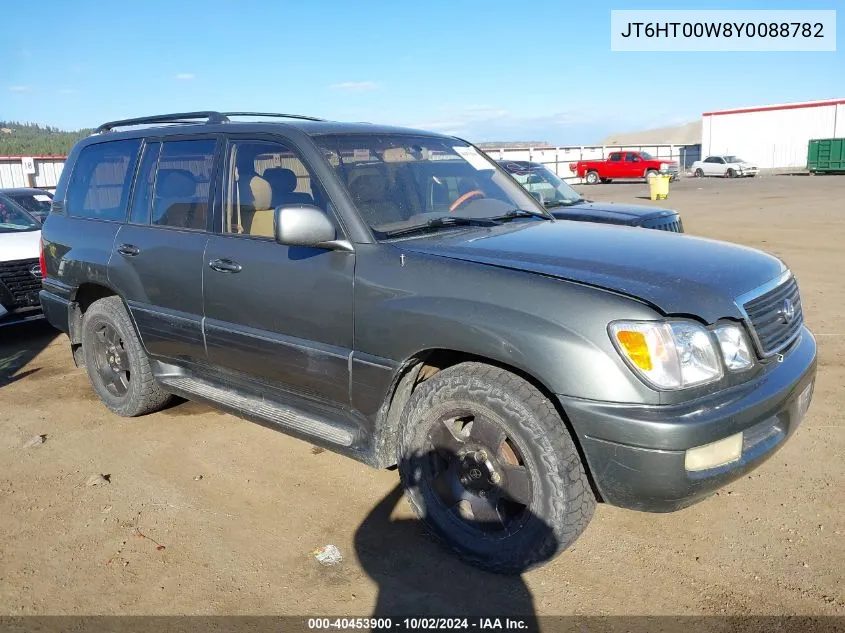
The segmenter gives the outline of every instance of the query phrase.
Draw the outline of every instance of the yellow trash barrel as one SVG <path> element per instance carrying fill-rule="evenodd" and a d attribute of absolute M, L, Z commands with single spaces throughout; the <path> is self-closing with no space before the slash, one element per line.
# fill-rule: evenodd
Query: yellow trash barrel
<path fill-rule="evenodd" d="M 669 194 L 669 183 L 671 179 L 670 175 L 661 174 L 649 176 L 648 181 L 650 193 L 650 199 L 653 200 L 667 199 Z"/>

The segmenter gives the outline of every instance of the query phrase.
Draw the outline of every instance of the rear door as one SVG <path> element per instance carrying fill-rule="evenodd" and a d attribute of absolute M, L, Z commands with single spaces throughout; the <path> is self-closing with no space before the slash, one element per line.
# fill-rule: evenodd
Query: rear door
<path fill-rule="evenodd" d="M 311 204 L 321 209 L 339 225 L 328 199 L 309 166 L 292 143 L 237 136 L 229 141 L 225 154 L 221 214 L 207 248 L 203 272 L 206 339 L 210 361 L 219 368 L 233 370 L 254 380 L 268 382 L 299 396 L 341 407 L 349 403 L 349 365 L 353 342 L 353 293 L 354 253 L 277 244 L 273 236 L 273 207 L 288 204 Z"/>
<path fill-rule="evenodd" d="M 129 222 L 121 227 L 116 237 L 110 264 L 109 279 L 126 300 L 147 351 L 154 356 L 180 361 L 201 362 L 207 360 L 202 331 L 202 272 L 210 218 L 210 204 L 218 139 L 213 136 L 152 140 L 145 143 L 130 207 Z"/>
<path fill-rule="evenodd" d="M 704 169 L 705 174 L 711 176 L 722 175 L 724 172 L 724 162 L 722 158 L 718 157 L 709 157 L 705 160 Z"/>

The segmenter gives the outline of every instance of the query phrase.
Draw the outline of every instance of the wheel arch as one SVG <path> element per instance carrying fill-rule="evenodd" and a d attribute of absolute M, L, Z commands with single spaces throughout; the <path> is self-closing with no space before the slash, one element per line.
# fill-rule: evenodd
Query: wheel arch
<path fill-rule="evenodd" d="M 525 370 L 498 360 L 459 350 L 442 348 L 432 348 L 418 352 L 401 363 L 391 383 L 377 417 L 374 439 L 374 454 L 376 465 L 383 468 L 395 467 L 397 462 L 396 455 L 399 431 L 405 409 L 413 393 L 418 386 L 446 368 L 465 362 L 476 362 L 494 366 L 519 376 L 534 387 L 551 402 L 568 432 L 578 452 L 594 495 L 597 500 L 601 499 L 580 441 L 565 411 L 553 392 L 544 382 Z"/>
<path fill-rule="evenodd" d="M 82 350 L 82 326 L 84 314 L 94 302 L 107 297 L 116 296 L 120 297 L 119 293 L 113 288 L 105 284 L 92 282 L 86 282 L 77 287 L 70 297 L 68 320 L 68 334 L 70 341 L 73 358 L 77 367 L 84 367 L 84 360 Z M 127 306 L 127 312 L 130 316 L 130 320 L 137 332 L 137 327 Z M 126 308 L 125 301 L 121 298 Z"/>

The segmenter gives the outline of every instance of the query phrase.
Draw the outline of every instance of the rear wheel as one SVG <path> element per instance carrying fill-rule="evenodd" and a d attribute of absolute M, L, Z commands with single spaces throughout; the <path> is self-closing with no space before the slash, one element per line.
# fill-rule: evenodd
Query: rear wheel
<path fill-rule="evenodd" d="M 171 397 L 158 383 L 153 376 L 148 360 L 121 299 L 115 296 L 101 299 L 93 303 L 84 314 L 82 328 L 82 344 L 85 364 L 93 389 L 108 408 L 118 415 L 132 417 L 156 411 L 164 406 Z"/>
<path fill-rule="evenodd" d="M 704 173 L 702 169 L 701 168 L 697 168 L 694 172 L 694 176 L 697 178 L 702 178 L 704 175 Z"/>
<path fill-rule="evenodd" d="M 428 528 L 463 559 L 481 568 L 500 573 L 518 573 L 549 560 L 573 543 L 588 525 L 596 504 L 576 447 L 554 406 L 533 385 L 506 370 L 472 361 L 445 369 L 420 385 L 411 397 L 403 422 L 399 448 L 399 471 L 411 505 Z"/>
<path fill-rule="evenodd" d="M 600 177 L 597 171 L 589 171 L 586 175 L 585 179 L 587 184 L 593 185 L 600 182 Z"/>

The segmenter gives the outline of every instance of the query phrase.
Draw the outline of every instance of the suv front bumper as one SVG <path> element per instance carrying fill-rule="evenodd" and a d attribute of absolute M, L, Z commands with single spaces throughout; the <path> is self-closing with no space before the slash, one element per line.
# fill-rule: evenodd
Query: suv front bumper
<path fill-rule="evenodd" d="M 747 383 L 680 405 L 655 406 L 598 402 L 562 396 L 558 397 L 576 432 L 594 482 L 603 500 L 611 505 L 650 512 L 668 512 L 691 505 L 755 468 L 772 456 L 795 431 L 809 406 L 816 372 L 816 343 L 811 333 L 805 327 L 798 340 L 781 362 Z M 701 471 L 686 471 L 685 451 L 724 439 L 740 432 L 744 433 L 740 459 L 724 465 Z"/>

